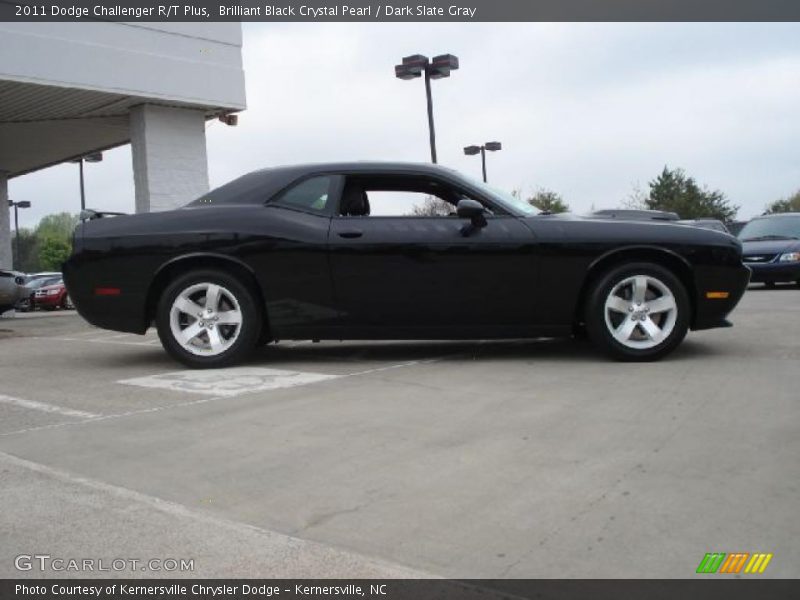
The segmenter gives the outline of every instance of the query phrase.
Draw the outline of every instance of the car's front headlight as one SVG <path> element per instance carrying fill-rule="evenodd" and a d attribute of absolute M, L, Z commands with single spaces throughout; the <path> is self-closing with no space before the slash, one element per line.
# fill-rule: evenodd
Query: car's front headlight
<path fill-rule="evenodd" d="M 57 295 L 59 292 L 59 290 L 48 290 L 47 293 L 48 297 L 49 296 Z"/>
<path fill-rule="evenodd" d="M 800 262 L 800 252 L 792 252 L 788 253 L 781 254 L 779 258 L 779 262 Z"/>

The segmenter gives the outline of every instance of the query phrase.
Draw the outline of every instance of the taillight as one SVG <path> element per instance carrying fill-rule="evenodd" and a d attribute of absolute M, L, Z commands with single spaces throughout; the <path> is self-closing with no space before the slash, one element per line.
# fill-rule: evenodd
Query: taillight
<path fill-rule="evenodd" d="M 95 296 L 116 296 L 121 294 L 121 289 L 114 287 L 96 287 L 95 290 Z"/>

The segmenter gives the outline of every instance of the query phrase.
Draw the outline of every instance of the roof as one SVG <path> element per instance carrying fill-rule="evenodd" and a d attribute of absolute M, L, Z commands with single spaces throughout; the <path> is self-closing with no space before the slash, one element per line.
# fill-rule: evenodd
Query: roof
<path fill-rule="evenodd" d="M 360 161 L 338 162 L 289 165 L 266 168 L 243 175 L 211 191 L 190 203 L 188 206 L 199 206 L 222 203 L 233 204 L 246 204 L 263 202 L 265 198 L 271 197 L 295 181 L 307 175 L 330 173 L 364 174 L 377 173 L 404 174 L 432 174 L 443 175 L 452 179 L 461 177 L 458 172 L 448 168 L 426 163 Z"/>
<path fill-rule="evenodd" d="M 775 218 L 788 217 L 786 216 L 795 217 L 800 217 L 800 212 L 783 212 L 781 213 L 773 213 L 761 215 L 753 218 L 756 219 Z"/>
<path fill-rule="evenodd" d="M 275 166 L 263 169 L 257 172 L 277 174 L 284 172 L 292 172 L 299 175 L 318 172 L 343 172 L 354 173 L 391 172 L 402 173 L 413 172 L 417 173 L 422 172 L 433 174 L 457 174 L 455 170 L 435 164 L 427 163 L 382 161 L 344 161 L 342 162 L 326 162 Z"/>

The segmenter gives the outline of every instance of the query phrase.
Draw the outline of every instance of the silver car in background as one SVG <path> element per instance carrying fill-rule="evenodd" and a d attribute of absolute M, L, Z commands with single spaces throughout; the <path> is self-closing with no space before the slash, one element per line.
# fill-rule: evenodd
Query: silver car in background
<path fill-rule="evenodd" d="M 19 273 L 7 270 L 0 270 L 0 314 L 12 309 L 20 299 L 24 298 L 26 294 L 26 289 L 24 286 L 24 277 Z"/>

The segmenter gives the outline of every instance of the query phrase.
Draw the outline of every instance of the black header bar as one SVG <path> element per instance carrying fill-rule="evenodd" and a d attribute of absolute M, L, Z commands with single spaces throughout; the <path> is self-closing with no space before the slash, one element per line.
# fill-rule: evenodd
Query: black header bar
<path fill-rule="evenodd" d="M 0 0 L 0 22 L 27 21 L 79 21 L 94 20 L 140 22 L 290 21 L 301 22 L 763 22 L 800 21 L 800 1 L 796 0 L 427 0 L 423 2 L 368 0 L 289 0 L 277 1 L 229 0 L 42 0 Z"/>
<path fill-rule="evenodd" d="M 677 600 L 787 600 L 800 597 L 800 580 L 737 579 L 711 575 L 694 579 L 656 580 L 633 579 L 629 580 L 525 580 L 453 580 L 439 579 L 417 580 L 234 580 L 175 580 L 51 579 L 0 580 L 0 597 L 4 600 L 136 600 L 147 599 L 170 600 L 247 600 L 282 599 L 393 600 L 516 600 L 522 599 L 559 600 L 583 599 L 590 600 Z"/>

